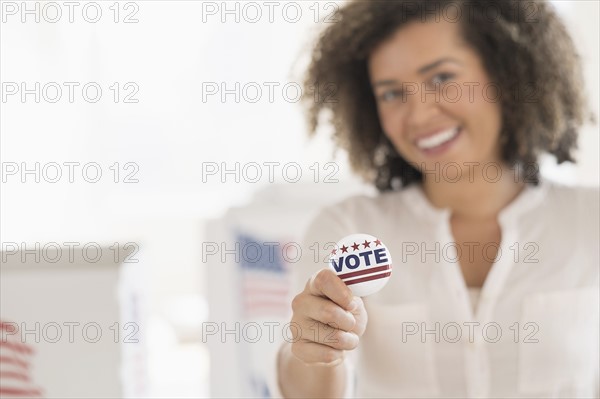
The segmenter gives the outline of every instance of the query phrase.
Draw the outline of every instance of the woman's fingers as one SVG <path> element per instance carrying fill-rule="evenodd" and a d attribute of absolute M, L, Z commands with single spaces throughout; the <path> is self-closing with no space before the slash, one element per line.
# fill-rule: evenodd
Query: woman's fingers
<path fill-rule="evenodd" d="M 343 351 L 341 350 L 335 349 L 325 345 L 309 341 L 300 341 L 293 344 L 291 349 L 293 354 L 298 358 L 307 363 L 320 363 L 337 364 L 337 362 L 343 360 Z"/>
<path fill-rule="evenodd" d="M 348 311 L 354 310 L 357 304 L 354 300 L 354 296 L 352 292 L 340 278 L 332 271 L 327 269 L 323 269 L 311 277 L 307 284 L 307 289 L 312 295 L 324 297 L 329 299 Z"/>
<path fill-rule="evenodd" d="M 309 295 L 302 301 L 293 305 L 298 308 L 293 310 L 303 315 L 307 318 L 346 331 L 350 331 L 355 327 L 356 323 L 355 316 L 350 312 L 337 305 L 337 304 L 325 298 L 311 295 Z"/>
<path fill-rule="evenodd" d="M 307 342 L 313 342 L 328 346 L 335 349 L 344 350 L 353 350 L 358 346 L 359 338 L 355 333 L 345 331 L 317 321 L 307 319 L 300 323 L 296 322 L 295 326 L 300 330 L 295 332 L 295 340 Z"/>
<path fill-rule="evenodd" d="M 292 302 L 293 317 L 290 327 L 294 341 L 292 345 L 292 353 L 297 357 L 307 363 L 325 363 L 329 365 L 342 361 L 344 351 L 355 349 L 366 326 L 367 316 L 365 308 L 361 299 L 353 295 L 351 290 L 330 270 L 324 270 L 320 271 L 310 278 L 303 292 L 297 295 Z"/>

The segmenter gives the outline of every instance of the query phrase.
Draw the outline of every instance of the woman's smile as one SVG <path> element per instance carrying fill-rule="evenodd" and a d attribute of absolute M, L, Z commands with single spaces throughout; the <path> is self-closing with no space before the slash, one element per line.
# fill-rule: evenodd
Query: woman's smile
<path fill-rule="evenodd" d="M 431 157 L 441 155 L 445 153 L 458 142 L 462 132 L 462 128 L 459 126 L 458 126 L 436 131 L 436 133 L 424 135 L 417 138 L 414 142 L 416 147 L 421 151 L 423 155 Z"/>

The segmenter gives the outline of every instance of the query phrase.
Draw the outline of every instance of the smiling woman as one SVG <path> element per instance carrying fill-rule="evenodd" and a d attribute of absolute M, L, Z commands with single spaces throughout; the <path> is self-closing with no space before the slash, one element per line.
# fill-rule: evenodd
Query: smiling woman
<path fill-rule="evenodd" d="M 376 1 L 354 1 L 339 11 L 338 22 L 323 32 L 314 50 L 312 63 L 306 76 L 304 101 L 308 109 L 311 131 L 315 131 L 320 112 L 331 110 L 338 144 L 349 151 L 353 168 L 383 191 L 422 179 L 421 171 L 409 163 L 393 138 L 400 127 L 394 122 L 411 123 L 404 116 L 415 106 L 421 105 L 413 119 L 436 108 L 460 114 L 485 111 L 474 119 L 472 129 L 492 129 L 500 138 L 498 156 L 512 166 L 534 164 L 539 153 L 546 152 L 556 156 L 558 162 L 571 161 L 579 127 L 590 115 L 585 106 L 579 57 L 564 26 L 546 2 L 530 1 L 488 1 L 466 2 L 448 1 L 418 2 Z M 426 126 L 418 125 L 411 135 L 427 135 L 431 129 L 445 127 L 443 118 L 427 119 Z M 334 83 L 338 91 L 334 100 L 329 93 L 314 93 L 329 86 L 323 83 Z M 501 112 L 501 121 L 495 121 L 497 112 Z M 493 137 L 485 137 L 488 148 Z M 531 173 L 531 180 L 537 179 L 537 173 Z"/>
<path fill-rule="evenodd" d="M 430 170 L 435 167 L 434 162 L 452 161 L 464 166 L 468 162 L 495 162 L 499 164 L 502 160 L 498 145 L 501 121 L 501 107 L 498 101 L 492 101 L 485 95 L 491 81 L 476 51 L 462 42 L 458 24 L 446 21 L 435 23 L 411 23 L 400 30 L 373 50 L 368 62 L 369 72 L 373 86 L 382 127 L 385 134 L 405 160 Z M 409 81 L 416 90 L 400 98 L 389 98 L 390 90 L 407 85 Z M 474 87 L 471 94 L 458 91 L 468 86 Z"/>
<path fill-rule="evenodd" d="M 572 161 L 580 127 L 593 116 L 586 107 L 579 58 L 562 22 L 546 1 L 483 0 L 479 1 L 356 1 L 347 2 L 318 40 L 306 78 L 305 96 L 311 132 L 317 129 L 322 111 L 329 111 L 337 144 L 348 151 L 353 169 L 381 191 L 377 197 L 354 197 L 322 210 L 306 232 L 306 243 L 327 243 L 357 232 L 370 234 L 385 242 L 397 263 L 385 288 L 365 298 L 355 297 L 341 279 L 318 263 L 305 262 L 294 267 L 297 294 L 292 303 L 295 341 L 282 345 L 277 359 L 278 381 L 273 388 L 290 397 L 599 397 L 598 356 L 598 236 L 600 221 L 598 190 L 558 185 L 540 176 L 537 159 L 542 153 L 554 156 L 558 162 Z M 337 90 L 334 100 L 325 91 L 333 84 Z"/>

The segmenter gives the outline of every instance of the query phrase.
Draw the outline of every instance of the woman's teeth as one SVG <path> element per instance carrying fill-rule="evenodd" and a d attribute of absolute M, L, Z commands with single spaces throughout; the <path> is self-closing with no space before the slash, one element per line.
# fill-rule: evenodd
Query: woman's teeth
<path fill-rule="evenodd" d="M 453 139 L 458 133 L 460 128 L 456 126 L 456 128 L 449 129 L 428 137 L 418 140 L 416 144 L 417 144 L 418 148 L 428 150 L 426 149 L 431 149 L 447 142 Z"/>

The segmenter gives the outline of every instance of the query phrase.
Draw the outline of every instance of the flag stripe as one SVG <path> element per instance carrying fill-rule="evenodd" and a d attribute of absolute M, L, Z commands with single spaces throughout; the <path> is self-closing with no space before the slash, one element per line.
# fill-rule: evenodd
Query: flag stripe
<path fill-rule="evenodd" d="M 9 364 L 13 364 L 21 367 L 27 369 L 29 365 L 25 362 L 14 357 L 2 356 L 0 356 L 0 364 L 2 363 Z"/>
<path fill-rule="evenodd" d="M 9 330 L 9 326 L 10 327 L 10 331 L 15 333 L 18 332 L 18 325 L 15 323 L 8 322 L 4 322 L 0 321 L 0 330 Z"/>
<path fill-rule="evenodd" d="M 260 295 L 281 296 L 285 296 L 287 295 L 289 291 L 287 288 L 283 288 L 278 290 L 274 289 L 265 289 L 254 287 L 243 287 L 245 288 L 245 292 L 250 293 L 254 295 Z"/>
<path fill-rule="evenodd" d="M 39 397 L 43 396 L 42 390 L 33 383 L 30 373 L 30 361 L 35 351 L 33 347 L 24 342 L 16 323 L 0 320 L 0 332 L 2 332 L 2 338 L 0 341 L 0 397 L 12 397 L 16 398 L 35 397 Z"/>
<path fill-rule="evenodd" d="M 239 263 L 241 276 L 239 280 L 240 298 L 240 308 L 243 317 L 250 318 L 263 315 L 280 315 L 287 314 L 289 306 L 290 282 L 285 260 L 280 256 L 265 256 L 273 250 L 266 246 L 259 245 L 261 256 L 257 255 L 257 259 L 249 260 L 243 255 Z M 260 241 L 249 235 L 238 233 L 236 235 L 241 245 L 253 243 L 255 247 Z"/>
<path fill-rule="evenodd" d="M 33 349 L 27 345 L 19 342 L 15 342 L 3 341 L 1 343 L 0 341 L 0 346 L 5 346 L 5 347 L 13 350 L 16 352 L 27 354 L 33 354 Z"/>
<path fill-rule="evenodd" d="M 23 381 L 27 382 L 31 380 L 30 379 L 29 376 L 20 372 L 8 371 L 0 371 L 0 380 L 7 379 L 14 379 Z"/>
<path fill-rule="evenodd" d="M 4 395 L 28 397 L 41 397 L 42 395 L 40 390 L 34 389 L 25 389 L 6 387 L 2 386 L 1 388 L 0 386 L 0 395 Z"/>

